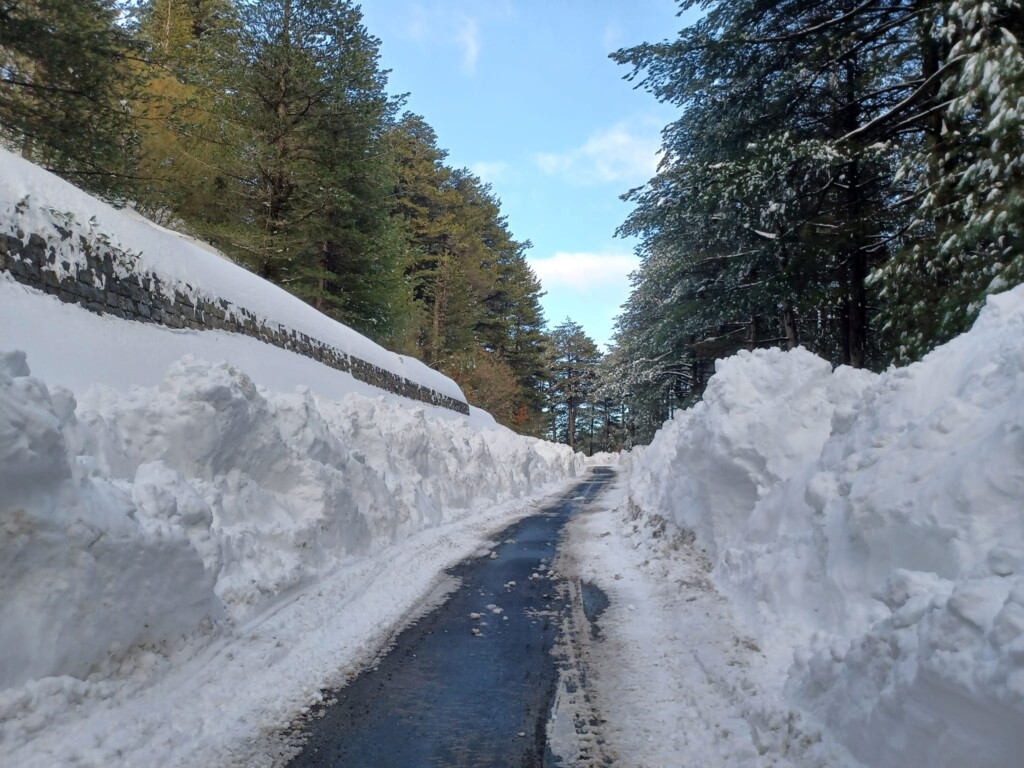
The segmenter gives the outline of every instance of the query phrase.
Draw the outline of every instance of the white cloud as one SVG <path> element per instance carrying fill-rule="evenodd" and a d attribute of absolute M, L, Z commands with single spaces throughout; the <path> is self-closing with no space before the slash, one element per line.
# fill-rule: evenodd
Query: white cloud
<path fill-rule="evenodd" d="M 475 19 L 465 18 L 455 36 L 455 40 L 463 48 L 463 71 L 469 75 L 474 74 L 481 49 L 481 41 L 479 25 Z"/>
<path fill-rule="evenodd" d="M 469 170 L 485 182 L 494 184 L 505 178 L 509 169 L 508 163 L 501 161 L 482 161 L 473 163 L 468 166 Z"/>
<path fill-rule="evenodd" d="M 609 128 L 596 132 L 580 147 L 560 153 L 539 153 L 534 155 L 534 162 L 544 174 L 563 176 L 576 183 L 588 186 L 603 183 L 628 183 L 633 184 L 645 182 L 656 172 L 660 147 L 660 138 L 656 125 L 646 121 L 639 130 L 624 121 Z"/>
<path fill-rule="evenodd" d="M 530 265 L 539 278 L 545 289 L 563 287 L 582 292 L 595 288 L 618 284 L 628 284 L 628 274 L 638 268 L 639 260 L 636 256 L 628 254 L 605 254 L 581 252 L 557 252 L 553 257 L 542 259 L 529 259 Z"/>

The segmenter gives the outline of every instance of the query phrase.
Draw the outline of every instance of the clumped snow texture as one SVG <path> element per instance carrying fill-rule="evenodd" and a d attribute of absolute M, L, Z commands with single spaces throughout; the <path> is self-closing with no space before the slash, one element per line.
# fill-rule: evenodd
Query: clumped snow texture
<path fill-rule="evenodd" d="M 374 554 L 417 531 L 446 524 L 511 499 L 523 497 L 582 472 L 583 460 L 566 448 L 513 435 L 506 430 L 472 430 L 460 422 L 430 417 L 426 408 L 411 408 L 392 399 L 348 395 L 339 402 L 318 399 L 307 390 L 279 395 L 257 387 L 241 370 L 188 357 L 171 366 L 158 388 L 136 388 L 126 393 L 99 386 L 80 397 L 33 377 L 23 352 L 0 353 L 0 603 L 0 721 L 17 715 L 24 698 L 15 690 L 45 678 L 114 679 L 124 659 L 141 649 L 168 650 L 187 642 L 198 643 L 265 610 L 279 595 L 311 583 L 352 557 Z"/>
<path fill-rule="evenodd" d="M 870 765 L 999 766 L 1017 764 L 1024 753 L 1024 504 L 1024 287 L 991 297 L 973 329 L 906 368 L 877 375 L 830 366 L 804 350 L 743 353 L 720 363 L 703 402 L 668 422 L 649 447 L 632 456 L 631 501 L 645 512 L 692 530 L 713 561 L 715 583 L 747 613 L 793 699 L 821 718 L 857 758 Z"/>

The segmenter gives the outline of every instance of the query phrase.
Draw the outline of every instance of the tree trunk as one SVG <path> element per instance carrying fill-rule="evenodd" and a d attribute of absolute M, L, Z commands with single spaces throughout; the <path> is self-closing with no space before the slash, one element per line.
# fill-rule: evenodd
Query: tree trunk
<path fill-rule="evenodd" d="M 845 269 L 844 275 L 843 298 L 839 308 L 839 340 L 840 362 L 843 365 L 850 365 L 851 361 L 851 355 L 850 342 L 851 338 L 850 311 L 850 307 L 848 281 L 845 276 Z"/>
<path fill-rule="evenodd" d="M 431 336 L 428 348 L 428 364 L 434 364 L 440 356 L 444 321 L 443 316 L 444 308 L 447 301 L 447 280 L 446 269 L 442 268 L 439 272 L 432 309 L 431 328 Z"/>
<path fill-rule="evenodd" d="M 782 320 L 785 331 L 787 343 L 787 350 L 791 350 L 795 348 L 799 345 L 799 340 L 795 314 L 791 302 L 787 301 L 782 313 Z"/>
<path fill-rule="evenodd" d="M 846 184 L 846 218 L 852 225 L 851 239 L 846 257 L 847 287 L 844 300 L 847 304 L 848 331 L 846 335 L 849 363 L 853 368 L 863 368 L 866 356 L 867 323 L 866 282 L 868 274 L 866 250 L 868 244 L 866 235 L 865 212 L 867 207 L 861 182 L 860 165 L 857 160 L 852 160 L 845 166 Z M 861 126 L 861 111 L 857 88 L 858 65 L 854 58 L 848 58 L 844 63 L 846 105 L 843 109 L 843 130 L 847 135 Z"/>
<path fill-rule="evenodd" d="M 574 398 L 570 397 L 567 401 L 568 424 L 567 425 L 567 445 L 571 448 L 575 449 L 575 430 L 576 410 L 577 406 Z"/>
<path fill-rule="evenodd" d="M 314 303 L 316 309 L 323 312 L 325 305 L 325 298 L 327 290 L 327 277 L 322 273 L 318 280 L 318 291 Z M 321 248 L 320 267 L 323 272 L 328 270 L 329 245 L 328 241 L 324 241 Z"/>
<path fill-rule="evenodd" d="M 851 267 L 852 276 L 851 285 L 849 342 L 850 356 L 850 365 L 854 368 L 863 368 L 866 360 L 867 346 L 867 330 L 868 320 L 867 316 L 866 285 L 868 273 L 866 256 L 863 251 L 859 251 L 853 255 Z"/>

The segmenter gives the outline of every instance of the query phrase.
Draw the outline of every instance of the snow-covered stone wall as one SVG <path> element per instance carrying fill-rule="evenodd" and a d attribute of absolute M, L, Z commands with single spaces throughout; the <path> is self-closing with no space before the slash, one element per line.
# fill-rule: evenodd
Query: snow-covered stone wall
<path fill-rule="evenodd" d="M 313 359 L 390 393 L 449 409 L 468 415 L 468 404 L 360 359 L 308 335 L 261 317 L 254 312 L 223 299 L 212 297 L 188 284 L 183 290 L 173 286 L 164 287 L 158 274 L 139 270 L 137 257 L 113 244 L 106 237 L 93 237 L 78 231 L 73 221 L 28 233 L 21 229 L 16 214 L 7 233 L 0 232 L 0 269 L 7 271 L 17 281 L 56 296 L 62 301 L 76 304 L 99 314 L 107 314 L 123 319 L 197 330 L 219 330 L 242 334 Z"/>
<path fill-rule="evenodd" d="M 454 381 L 413 358 L 389 352 L 356 331 L 328 317 L 296 297 L 239 266 L 207 244 L 153 224 L 132 211 L 116 209 L 0 147 L 0 275 L 96 313 L 174 329 L 213 330 L 243 335 L 304 356 L 381 390 L 467 415 L 470 411 L 464 394 Z"/>

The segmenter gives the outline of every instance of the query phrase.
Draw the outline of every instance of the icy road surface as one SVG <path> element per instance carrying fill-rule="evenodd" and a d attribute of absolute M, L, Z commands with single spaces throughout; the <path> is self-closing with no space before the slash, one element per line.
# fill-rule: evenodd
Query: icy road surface
<path fill-rule="evenodd" d="M 561 766 L 558 741 L 565 742 L 568 729 L 575 763 L 587 756 L 601 765 L 600 745 L 575 738 L 578 711 L 562 713 L 562 723 L 554 706 L 568 675 L 576 689 L 580 677 L 564 647 L 578 633 L 573 614 L 593 614 L 590 598 L 582 605 L 580 584 L 569 584 L 553 567 L 563 527 L 576 510 L 603 490 L 614 477 L 612 469 L 599 468 L 557 502 L 502 532 L 499 544 L 449 571 L 462 586 L 442 605 L 399 634 L 390 652 L 375 666 L 327 698 L 337 701 L 314 715 L 305 749 L 289 765 L 299 768 L 314 766 L 367 766 L 411 768 L 418 766 Z"/>

